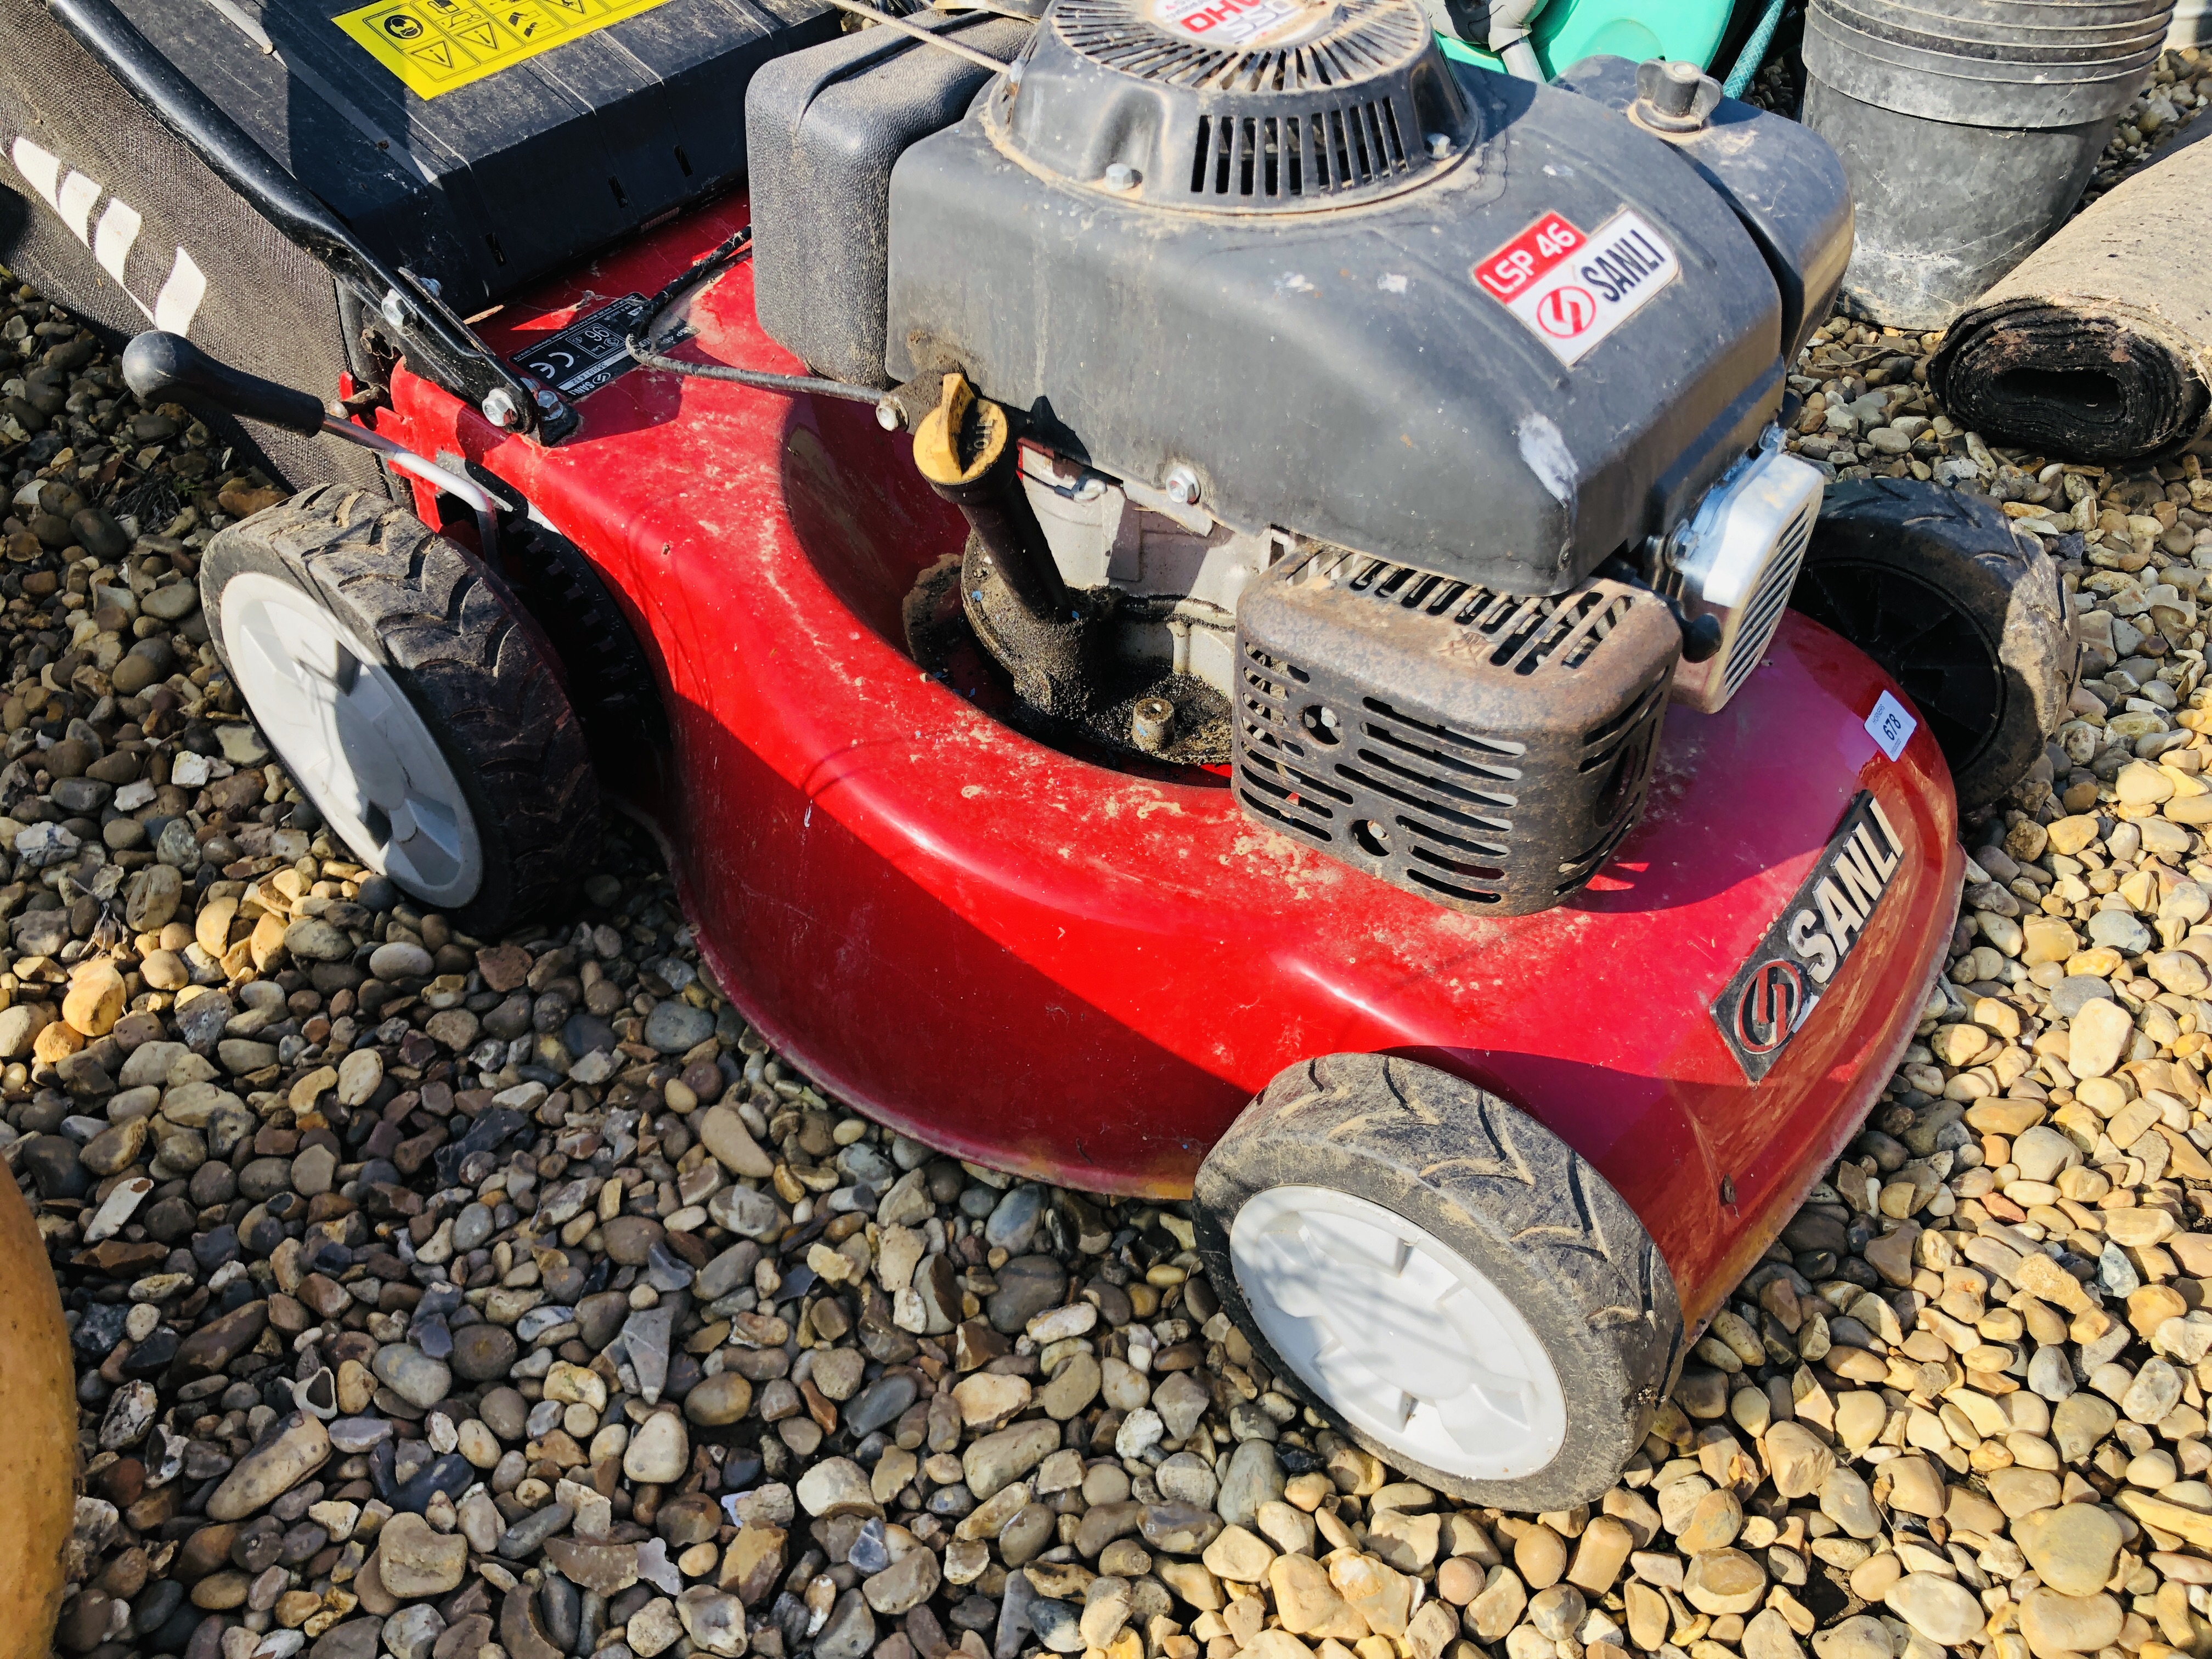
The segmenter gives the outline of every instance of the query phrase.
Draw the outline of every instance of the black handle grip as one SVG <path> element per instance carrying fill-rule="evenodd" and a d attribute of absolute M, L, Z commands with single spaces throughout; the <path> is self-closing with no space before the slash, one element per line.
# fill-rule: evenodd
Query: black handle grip
<path fill-rule="evenodd" d="M 134 392 L 149 403 L 173 398 L 210 404 L 237 416 L 296 432 L 313 434 L 321 428 L 325 417 L 324 407 L 314 395 L 235 370 L 207 356 L 184 337 L 152 330 L 136 336 L 125 350 L 121 366 L 125 380 Z"/>

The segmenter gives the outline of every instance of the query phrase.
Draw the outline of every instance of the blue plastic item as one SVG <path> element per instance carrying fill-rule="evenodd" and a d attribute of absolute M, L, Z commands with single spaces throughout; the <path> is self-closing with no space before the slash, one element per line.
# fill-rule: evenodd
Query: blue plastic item
<path fill-rule="evenodd" d="M 1551 76 L 1593 54 L 1614 55 L 1637 62 L 1656 57 L 1693 62 L 1709 68 L 1735 10 L 1735 0 L 1550 0 L 1530 26 L 1530 39 L 1546 75 Z M 1504 68 L 1497 57 L 1478 45 L 1467 44 L 1439 30 L 1439 43 L 1448 56 L 1498 71 Z"/>

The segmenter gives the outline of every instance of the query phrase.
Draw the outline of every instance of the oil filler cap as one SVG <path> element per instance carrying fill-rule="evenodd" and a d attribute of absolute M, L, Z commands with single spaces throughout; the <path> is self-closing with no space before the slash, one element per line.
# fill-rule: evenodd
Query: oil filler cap
<path fill-rule="evenodd" d="M 1652 59 L 1639 64 L 1637 76 L 1638 97 L 1629 112 L 1639 123 L 1659 133 L 1683 133 L 1703 130 L 1723 94 L 1719 82 L 1701 71 L 1696 64 L 1686 61 Z"/>

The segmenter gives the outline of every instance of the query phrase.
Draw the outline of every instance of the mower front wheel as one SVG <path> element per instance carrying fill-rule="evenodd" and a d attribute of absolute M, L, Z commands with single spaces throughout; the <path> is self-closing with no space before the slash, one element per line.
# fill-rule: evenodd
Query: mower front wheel
<path fill-rule="evenodd" d="M 225 528 L 209 544 L 198 579 L 212 641 L 255 718 L 298 786 L 364 864 L 469 933 L 488 937 L 552 902 L 581 874 L 597 830 L 599 798 L 580 726 L 536 632 L 504 584 L 477 559 L 383 498 L 337 485 L 309 491 Z"/>
<path fill-rule="evenodd" d="M 1596 1171 L 1536 1121 L 1464 1080 L 1402 1059 L 1340 1054 L 1299 1064 L 1278 1075 L 1213 1149 L 1198 1174 L 1194 1206 L 1199 1251 L 1223 1304 L 1266 1366 L 1342 1424 L 1355 1441 L 1400 1470 L 1466 1501 L 1526 1510 L 1562 1510 L 1601 1494 L 1643 1441 L 1681 1353 L 1683 1332 L 1675 1285 L 1663 1259 L 1626 1203 Z"/>

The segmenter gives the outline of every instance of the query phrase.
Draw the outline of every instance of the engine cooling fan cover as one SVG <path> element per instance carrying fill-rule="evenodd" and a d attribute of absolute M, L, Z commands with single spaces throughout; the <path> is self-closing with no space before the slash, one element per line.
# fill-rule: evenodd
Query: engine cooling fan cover
<path fill-rule="evenodd" d="M 1443 57 L 1417 0 L 1057 0 L 1035 37 L 1018 82 L 1002 82 L 986 114 L 994 140 L 1036 171 L 1146 206 L 1212 213 L 1308 212 L 1378 199 L 1431 181 L 1463 161 L 1479 137 L 1477 118 Z"/>

